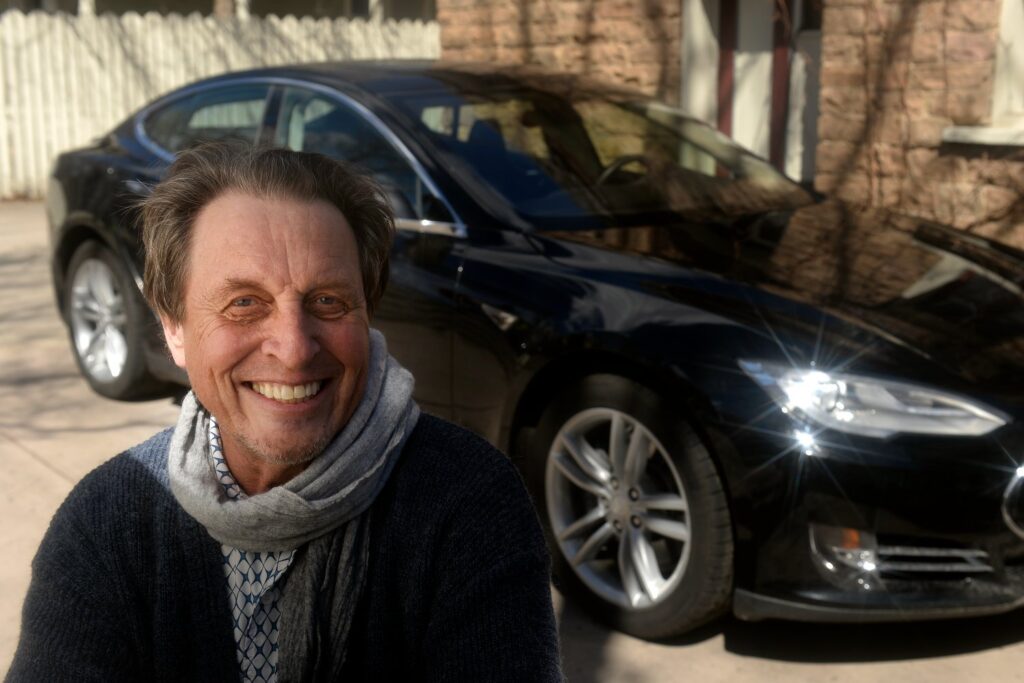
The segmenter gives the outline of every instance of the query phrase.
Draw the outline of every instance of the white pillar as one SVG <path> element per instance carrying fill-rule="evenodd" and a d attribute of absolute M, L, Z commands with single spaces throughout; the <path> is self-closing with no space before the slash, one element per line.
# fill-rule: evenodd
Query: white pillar
<path fill-rule="evenodd" d="M 821 30 L 800 30 L 797 36 L 795 50 L 791 62 L 790 94 L 786 138 L 785 173 L 794 180 L 805 182 L 813 181 L 815 154 L 817 139 L 818 98 L 820 89 Z"/>
<path fill-rule="evenodd" d="M 992 116 L 993 126 L 1024 127 L 1024 38 L 1020 29 L 1024 26 L 1024 3 L 1019 0 L 1002 0 L 999 37 L 996 53 Z"/>
<path fill-rule="evenodd" d="M 369 20 L 372 22 L 381 22 L 384 18 L 384 8 L 382 0 L 368 0 L 368 8 Z"/>
<path fill-rule="evenodd" d="M 743 146 L 761 156 L 769 157 L 772 85 L 772 57 L 775 4 L 764 0 L 739 0 L 737 9 L 738 19 L 737 41 L 734 64 L 733 120 L 732 137 Z"/>
<path fill-rule="evenodd" d="M 681 109 L 688 115 L 716 127 L 718 113 L 717 106 L 719 55 L 719 45 L 717 37 L 719 32 L 720 9 L 718 0 L 683 0 L 682 16 L 683 30 L 681 52 Z"/>
<path fill-rule="evenodd" d="M 78 0 L 78 5 L 77 10 L 78 16 L 95 16 L 95 0 Z"/>

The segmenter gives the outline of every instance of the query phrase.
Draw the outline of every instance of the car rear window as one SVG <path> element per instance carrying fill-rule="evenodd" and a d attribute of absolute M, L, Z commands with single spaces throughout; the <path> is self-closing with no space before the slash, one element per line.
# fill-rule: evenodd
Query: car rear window
<path fill-rule="evenodd" d="M 143 123 L 144 132 L 152 142 L 165 150 L 174 153 L 204 141 L 235 140 L 257 142 L 263 118 L 269 85 L 253 84 L 219 89 L 206 90 L 173 101 L 157 109 L 148 115 Z"/>

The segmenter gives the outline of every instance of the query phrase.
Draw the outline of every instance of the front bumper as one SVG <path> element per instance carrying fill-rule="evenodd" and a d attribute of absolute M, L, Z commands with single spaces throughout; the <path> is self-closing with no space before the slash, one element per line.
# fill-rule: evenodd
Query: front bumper
<path fill-rule="evenodd" d="M 733 599 L 733 614 L 743 621 L 758 621 L 766 619 L 781 619 L 795 621 L 837 623 L 868 623 L 935 620 L 987 616 L 1009 612 L 1024 606 L 1024 596 L 990 604 L 964 604 L 960 600 L 948 605 L 924 604 L 895 606 L 878 605 L 873 607 L 829 604 L 829 602 L 803 602 L 762 595 L 743 589 L 736 589 Z"/>
<path fill-rule="evenodd" d="M 741 452 L 768 452 L 777 456 L 750 469 L 740 482 L 740 499 L 752 501 L 737 536 L 749 535 L 738 566 L 733 612 L 744 621 L 770 618 L 828 622 L 874 622 L 955 618 L 996 614 L 1024 607 L 1024 540 L 1018 527 L 1024 515 L 1024 429 L 1012 425 L 984 438 L 902 437 L 885 441 L 817 433 L 813 449 L 794 445 L 792 435 L 802 427 L 787 423 L 757 436 L 758 443 L 740 443 Z M 834 539 L 848 534 L 852 541 L 823 542 L 814 529 L 832 529 Z"/>

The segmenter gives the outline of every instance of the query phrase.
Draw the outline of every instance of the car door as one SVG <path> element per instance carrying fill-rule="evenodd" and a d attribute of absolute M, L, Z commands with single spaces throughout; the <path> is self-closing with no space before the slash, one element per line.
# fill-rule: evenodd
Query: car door
<path fill-rule="evenodd" d="M 451 322 L 458 262 L 452 248 L 460 240 L 460 231 L 444 203 L 410 153 L 372 113 L 347 96 L 332 90 L 296 84 L 282 87 L 274 140 L 275 144 L 299 151 L 317 152 L 355 165 L 372 174 L 381 184 L 390 199 L 396 218 L 396 235 L 391 254 L 389 285 L 373 316 L 372 325 L 385 334 L 390 352 L 415 375 L 416 383 L 415 397 L 426 411 L 448 418 L 452 417 L 452 343 Z"/>

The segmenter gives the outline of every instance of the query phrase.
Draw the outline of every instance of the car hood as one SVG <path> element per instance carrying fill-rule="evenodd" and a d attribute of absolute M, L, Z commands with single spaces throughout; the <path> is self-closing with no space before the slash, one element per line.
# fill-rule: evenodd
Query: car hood
<path fill-rule="evenodd" d="M 705 216 L 665 224 L 580 231 L 547 231 L 542 234 L 568 246 L 573 243 L 640 256 L 657 273 L 656 264 L 686 267 L 686 272 L 709 274 L 743 286 L 747 296 L 777 303 L 758 307 L 767 320 L 794 303 L 811 306 L 843 321 L 847 329 L 859 330 L 873 338 L 883 337 L 974 386 L 982 382 L 988 391 L 1019 393 L 1024 379 L 1024 262 L 1017 251 L 948 227 L 878 209 L 857 207 L 831 200 L 790 211 L 772 212 L 743 217 Z"/>

